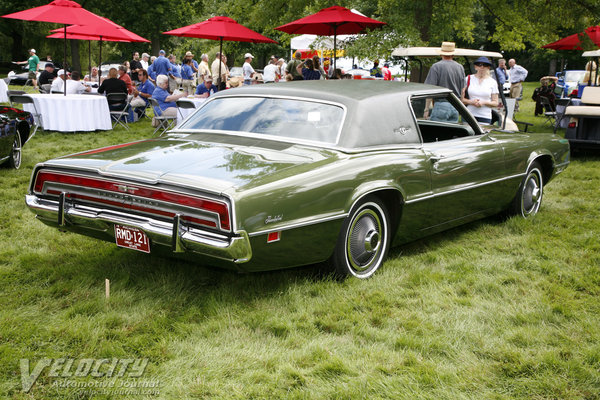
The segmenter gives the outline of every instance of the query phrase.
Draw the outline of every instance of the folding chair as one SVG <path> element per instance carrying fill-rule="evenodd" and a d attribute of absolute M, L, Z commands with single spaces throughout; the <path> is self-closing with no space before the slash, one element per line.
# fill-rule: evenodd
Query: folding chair
<path fill-rule="evenodd" d="M 545 110 L 543 115 L 544 115 L 546 119 L 544 122 L 545 124 L 548 123 L 555 125 L 556 123 L 556 110 L 550 102 L 548 98 L 544 96 L 540 96 L 539 98 L 542 105 L 544 109 Z"/>
<path fill-rule="evenodd" d="M 25 91 L 15 90 L 7 90 L 7 95 L 9 98 L 10 105 L 11 107 L 13 106 L 11 101 L 10 100 L 10 96 L 13 95 L 23 95 L 27 93 Z"/>
<path fill-rule="evenodd" d="M 176 116 L 163 116 L 165 115 L 157 116 L 155 115 L 154 117 L 159 123 L 154 132 L 153 131 L 153 135 L 160 129 L 162 129 L 160 136 L 165 132 L 170 129 L 175 125 L 177 118 Z M 152 106 L 158 108 L 159 104 L 157 100 L 153 98 L 150 98 L 150 103 L 151 101 Z"/>
<path fill-rule="evenodd" d="M 15 91 L 9 91 L 8 95 L 11 107 L 13 103 L 22 104 L 31 104 L 34 111 L 31 114 L 33 115 L 34 119 L 35 127 L 31 137 L 33 137 L 39 127 L 43 128 L 42 116 L 37 109 L 36 105 L 33 99 L 29 96 L 25 94 L 17 94 L 9 93 Z"/>
<path fill-rule="evenodd" d="M 113 121 L 113 129 L 119 124 L 128 130 L 129 129 L 127 120 L 129 115 L 129 105 L 130 101 L 128 99 L 127 93 L 108 93 L 106 96 L 110 109 L 111 105 L 118 105 L 118 109 L 114 110 L 111 109 L 110 114 Z"/>
<path fill-rule="evenodd" d="M 557 109 L 556 110 L 556 122 L 554 127 L 554 131 L 556 134 L 557 129 L 561 127 L 562 120 L 564 119 L 566 108 L 571 105 L 573 99 L 569 98 L 564 98 L 562 99 L 557 99 L 556 102 Z"/>
<path fill-rule="evenodd" d="M 31 79 L 27 79 L 22 89 L 25 90 L 26 87 L 29 86 L 34 86 L 32 85 L 32 81 Z"/>
<path fill-rule="evenodd" d="M 49 94 L 51 89 L 51 84 L 49 83 L 47 84 L 43 84 L 39 86 L 39 89 L 40 93 L 45 94 Z"/>
<path fill-rule="evenodd" d="M 178 107 L 178 112 L 181 118 L 181 120 L 186 119 L 181 111 L 181 109 L 195 109 L 196 107 L 194 102 L 180 99 L 176 101 L 177 109 Z"/>

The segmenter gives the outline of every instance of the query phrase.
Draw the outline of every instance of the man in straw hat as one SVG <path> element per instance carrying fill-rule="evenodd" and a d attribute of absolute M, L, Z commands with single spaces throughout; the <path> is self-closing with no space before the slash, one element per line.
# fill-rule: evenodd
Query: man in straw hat
<path fill-rule="evenodd" d="M 445 87 L 452 90 L 458 98 L 461 98 L 462 91 L 465 85 L 465 77 L 464 68 L 460 64 L 453 60 L 455 49 L 455 42 L 443 42 L 440 51 L 440 55 L 443 59 L 432 65 L 424 83 Z M 431 120 L 457 122 L 458 120 L 458 113 L 455 108 L 451 104 L 444 100 L 436 100 L 431 115 Z M 426 110 L 428 113 L 429 106 Z"/>

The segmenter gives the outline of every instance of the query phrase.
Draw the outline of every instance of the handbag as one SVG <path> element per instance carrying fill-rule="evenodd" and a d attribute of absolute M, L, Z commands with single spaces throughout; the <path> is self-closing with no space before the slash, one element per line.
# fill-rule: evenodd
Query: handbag
<path fill-rule="evenodd" d="M 464 97 L 467 99 L 470 99 L 468 92 L 468 91 L 470 84 L 470 79 L 471 75 L 468 75 L 467 80 L 467 85 L 465 89 L 465 93 Z"/>

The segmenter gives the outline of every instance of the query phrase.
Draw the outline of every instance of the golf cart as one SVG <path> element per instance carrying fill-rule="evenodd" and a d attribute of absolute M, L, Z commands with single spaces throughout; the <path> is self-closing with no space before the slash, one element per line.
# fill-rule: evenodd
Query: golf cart
<path fill-rule="evenodd" d="M 440 58 L 440 47 L 407 47 L 409 48 L 398 47 L 392 53 L 392 58 L 403 59 L 406 65 L 405 72 L 405 79 L 408 80 L 408 67 L 410 62 L 415 61 L 419 63 L 418 73 L 415 71 L 411 72 L 411 82 L 424 82 L 426 78 L 422 58 Z M 499 125 L 501 129 L 511 130 L 515 131 L 519 129 L 516 123 L 524 125 L 524 132 L 532 124 L 514 120 L 513 117 L 516 99 L 506 99 L 504 90 L 502 86 L 498 85 L 499 95 L 504 111 L 504 115 L 499 117 Z M 475 58 L 482 57 L 487 57 L 492 61 L 491 75 L 498 81 L 496 74 L 496 66 L 493 62 L 494 59 L 498 59 L 503 57 L 501 53 L 497 52 L 486 51 L 470 49 L 456 48 L 454 54 L 454 59 L 464 58 L 465 64 L 469 66 L 469 71 L 474 71 L 472 63 Z M 492 113 L 498 113 L 494 109 Z"/>

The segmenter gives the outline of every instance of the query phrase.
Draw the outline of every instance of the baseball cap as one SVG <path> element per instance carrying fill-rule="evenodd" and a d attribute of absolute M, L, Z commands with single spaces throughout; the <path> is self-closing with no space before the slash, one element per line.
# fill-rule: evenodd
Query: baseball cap
<path fill-rule="evenodd" d="M 54 64 L 50 62 L 49 62 L 45 64 L 46 69 L 47 67 L 51 67 L 54 68 Z"/>
<path fill-rule="evenodd" d="M 60 69 L 57 74 L 58 76 L 63 75 L 65 74 L 65 70 L 64 69 Z"/>
<path fill-rule="evenodd" d="M 254 56 L 252 54 L 248 53 L 247 52 L 244 56 L 244 58 L 254 58 Z"/>
<path fill-rule="evenodd" d="M 165 54 L 167 53 L 163 50 L 161 50 L 160 49 L 159 54 Z"/>
<path fill-rule="evenodd" d="M 28 50 L 31 52 L 36 53 L 36 50 L 32 48 L 33 49 Z"/>

